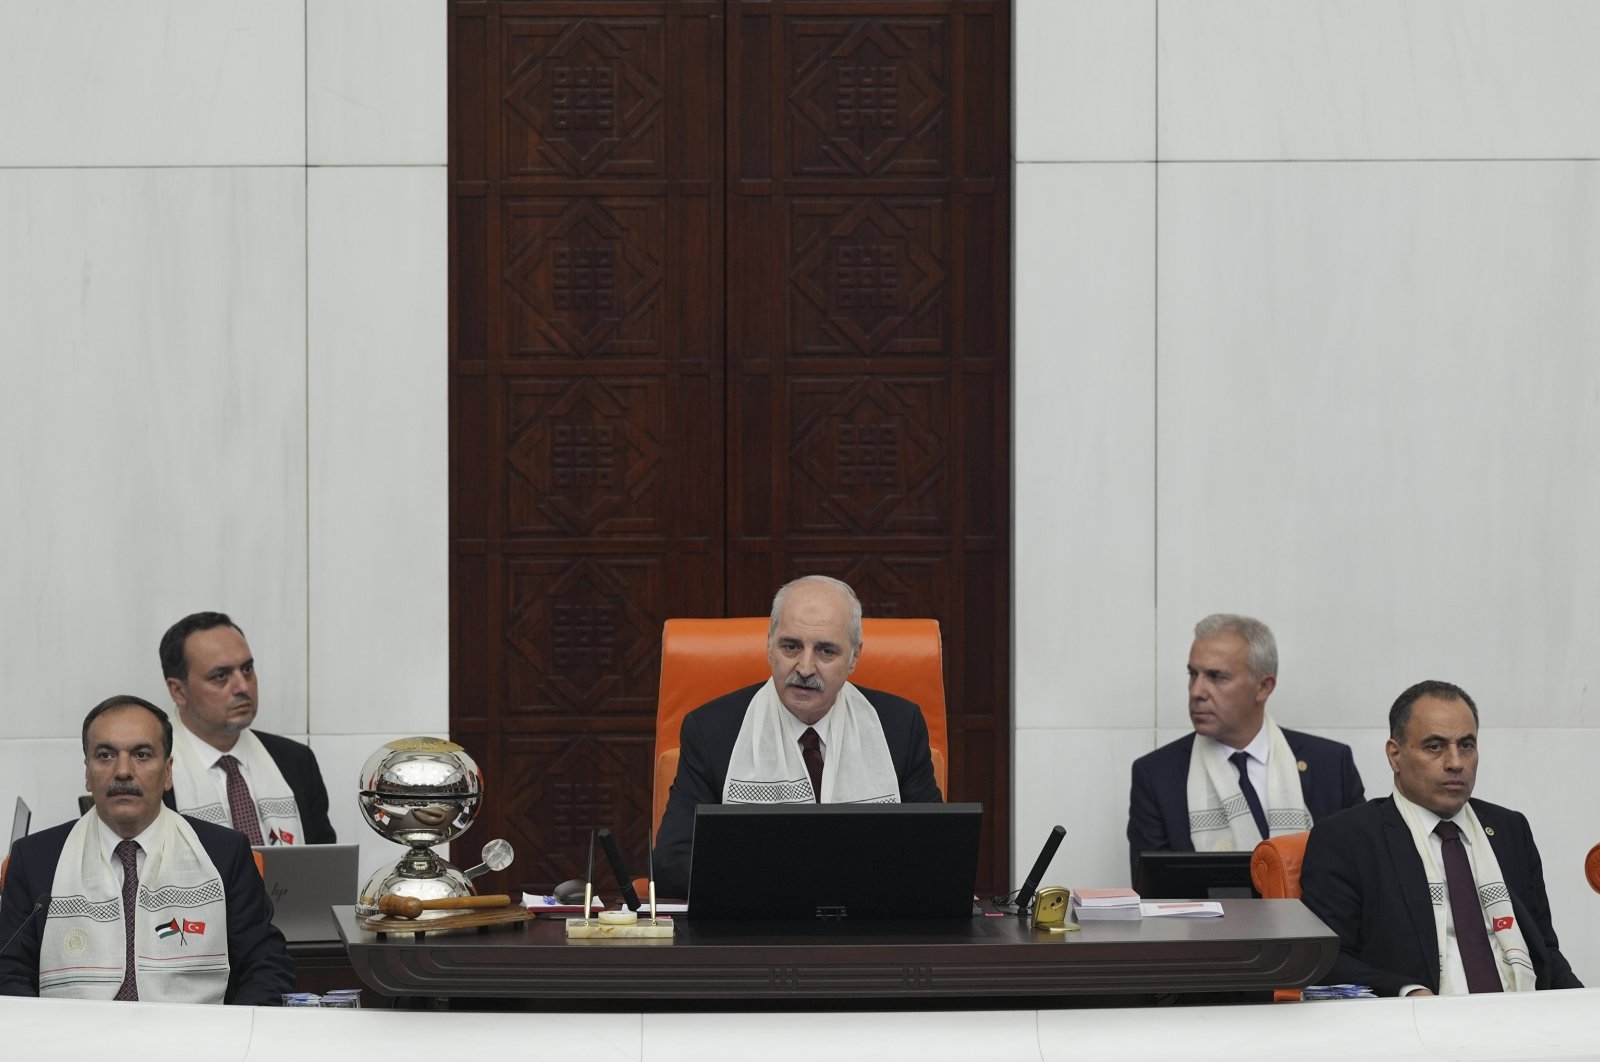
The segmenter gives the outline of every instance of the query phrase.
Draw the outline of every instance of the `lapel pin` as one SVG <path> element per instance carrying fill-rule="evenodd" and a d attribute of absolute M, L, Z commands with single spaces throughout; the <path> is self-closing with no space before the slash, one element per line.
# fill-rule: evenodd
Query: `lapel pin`
<path fill-rule="evenodd" d="M 1494 836 L 1494 831 L 1492 827 L 1485 826 L 1485 832 L 1486 836 Z"/>
<path fill-rule="evenodd" d="M 1298 760 L 1296 765 L 1299 772 L 1303 773 L 1307 771 L 1309 765 L 1303 760 Z"/>

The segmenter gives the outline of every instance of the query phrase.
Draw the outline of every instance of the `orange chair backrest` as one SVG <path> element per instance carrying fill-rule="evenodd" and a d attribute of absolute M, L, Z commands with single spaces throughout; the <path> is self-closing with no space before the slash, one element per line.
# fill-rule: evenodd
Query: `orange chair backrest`
<path fill-rule="evenodd" d="M 656 737 L 656 759 L 653 796 L 653 822 L 658 828 L 677 769 L 679 738 L 683 717 L 695 708 L 725 694 L 771 677 L 766 651 L 768 617 L 743 617 L 724 619 L 668 619 L 664 625 Z M 935 777 L 941 793 L 949 800 L 947 785 L 948 744 L 940 630 L 936 619 L 863 619 L 863 650 L 851 680 L 854 684 L 893 693 L 919 705 L 928 726 Z"/>
<path fill-rule="evenodd" d="M 264 862 L 263 856 L 260 852 L 252 851 L 254 862 L 259 875 L 264 879 L 265 875 Z"/>
<path fill-rule="evenodd" d="M 1585 875 L 1588 882 L 1595 891 L 1600 892 L 1600 844 L 1596 844 L 1588 852 L 1585 859 Z"/>
<path fill-rule="evenodd" d="M 1300 874 L 1309 831 L 1265 839 L 1253 849 L 1250 864 L 1252 883 L 1264 899 L 1297 899 L 1301 897 Z"/>

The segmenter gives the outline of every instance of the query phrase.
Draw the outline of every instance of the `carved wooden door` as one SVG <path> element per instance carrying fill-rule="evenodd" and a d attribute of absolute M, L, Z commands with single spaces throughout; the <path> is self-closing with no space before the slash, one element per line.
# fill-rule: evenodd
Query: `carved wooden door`
<path fill-rule="evenodd" d="M 521 0 L 454 0 L 451 10 L 451 733 L 478 758 L 490 787 L 482 824 L 458 844 L 465 853 L 504 835 L 519 853 L 499 887 L 581 876 L 588 828 L 609 824 L 630 860 L 642 866 L 649 818 L 660 623 L 671 616 L 765 614 L 776 585 L 803 572 L 824 571 L 853 583 L 870 615 L 935 615 L 944 627 L 952 757 L 949 799 L 982 800 L 988 812 L 980 879 L 998 888 L 1009 875 L 1009 3 L 983 0 Z"/>

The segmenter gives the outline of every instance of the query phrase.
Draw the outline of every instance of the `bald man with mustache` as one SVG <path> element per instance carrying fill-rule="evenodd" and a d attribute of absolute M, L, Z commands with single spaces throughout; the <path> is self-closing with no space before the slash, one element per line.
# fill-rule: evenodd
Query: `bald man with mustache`
<path fill-rule="evenodd" d="M 654 849 L 657 890 L 668 897 L 687 895 L 695 807 L 704 803 L 829 803 L 940 802 L 942 798 L 934 777 L 927 728 L 918 705 L 890 693 L 859 687 L 847 681 L 863 650 L 860 601 L 847 583 L 813 574 L 784 585 L 774 597 L 767 648 L 772 678 L 713 700 L 686 715 L 680 734 L 680 762 Z"/>

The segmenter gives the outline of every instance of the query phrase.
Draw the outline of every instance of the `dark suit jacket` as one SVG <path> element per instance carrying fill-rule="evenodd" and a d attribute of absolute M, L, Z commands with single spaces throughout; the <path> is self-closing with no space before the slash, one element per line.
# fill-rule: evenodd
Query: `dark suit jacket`
<path fill-rule="evenodd" d="M 659 896 L 681 897 L 687 895 L 695 808 L 700 804 L 720 804 L 728 766 L 747 707 L 761 684 L 753 685 L 711 701 L 686 715 L 680 733 L 680 760 L 658 834 L 655 850 L 655 876 Z M 934 778 L 926 724 L 918 705 L 890 694 L 858 686 L 877 711 L 900 786 L 900 798 L 903 803 L 940 802 L 942 798 Z"/>
<path fill-rule="evenodd" d="M 1436 929 L 1423 862 L 1394 800 L 1383 797 L 1329 818 L 1312 829 L 1301 871 L 1302 902 L 1340 936 L 1340 953 L 1325 982 L 1369 985 L 1379 995 L 1396 995 L 1404 985 L 1420 984 L 1438 992 L 1440 961 Z M 1558 947 L 1542 876 L 1542 865 L 1526 818 L 1517 812 L 1475 799 L 1470 802 L 1485 830 L 1510 892 L 1513 911 L 1533 959 L 1538 989 L 1583 987 Z"/>
<path fill-rule="evenodd" d="M 230 974 L 223 1002 L 244 1005 L 279 1005 L 282 993 L 293 991 L 295 973 L 281 932 L 272 923 L 273 909 L 245 837 L 232 829 L 185 817 L 221 876 L 227 910 Z M 18 840 L 12 852 L 0 905 L 0 943 L 23 926 L 19 936 L 0 957 L 0 995 L 37 996 L 40 949 L 45 912 L 32 915 L 35 899 L 50 892 L 67 835 L 76 823 L 70 822 Z"/>
<path fill-rule="evenodd" d="M 1140 851 L 1192 851 L 1187 796 L 1187 778 L 1195 735 L 1191 733 L 1135 760 L 1133 768 L 1127 836 L 1130 848 L 1130 868 L 1135 869 Z M 1283 734 L 1295 758 L 1308 766 L 1299 776 L 1305 801 L 1314 822 L 1364 800 L 1363 786 L 1348 745 L 1284 728 Z"/>
<path fill-rule="evenodd" d="M 336 842 L 336 833 L 328 817 L 329 799 L 319 767 L 313 752 L 308 746 L 281 736 L 257 730 L 251 730 L 261 741 L 288 784 L 295 798 L 305 836 L 302 843 L 315 844 L 331 844 Z M 169 789 L 164 796 L 165 805 L 176 810 L 174 791 Z"/>

